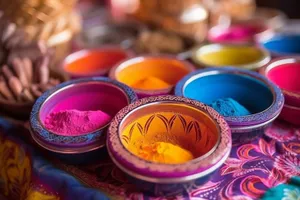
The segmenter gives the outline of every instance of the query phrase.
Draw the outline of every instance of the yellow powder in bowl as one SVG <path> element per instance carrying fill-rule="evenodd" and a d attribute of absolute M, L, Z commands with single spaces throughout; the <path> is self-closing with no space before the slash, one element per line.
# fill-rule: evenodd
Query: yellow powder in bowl
<path fill-rule="evenodd" d="M 131 87 L 137 89 L 151 90 L 160 89 L 165 89 L 171 86 L 171 85 L 164 81 L 158 78 L 151 76 L 139 80 L 132 84 Z"/>
<path fill-rule="evenodd" d="M 191 160 L 195 158 L 194 157 L 191 152 L 173 144 L 164 142 L 156 142 L 156 143 L 148 145 L 141 145 L 138 151 L 136 152 L 137 156 L 146 160 L 160 163 L 169 164 L 180 164 Z"/>
<path fill-rule="evenodd" d="M 231 46 L 225 46 L 221 48 L 217 49 L 213 49 L 209 50 L 207 45 L 207 47 L 204 47 L 203 52 L 201 49 L 197 52 L 196 57 L 199 60 L 203 63 L 207 65 L 216 66 L 230 66 L 245 65 L 257 62 L 263 59 L 265 57 L 264 56 L 263 52 L 259 49 L 255 47 Z"/>

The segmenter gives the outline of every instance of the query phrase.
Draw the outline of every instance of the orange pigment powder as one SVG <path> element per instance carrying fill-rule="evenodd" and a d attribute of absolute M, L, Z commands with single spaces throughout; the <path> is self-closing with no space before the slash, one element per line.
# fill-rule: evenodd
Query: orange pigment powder
<path fill-rule="evenodd" d="M 130 86 L 133 88 L 140 89 L 147 89 L 151 90 L 156 89 L 162 89 L 166 88 L 171 87 L 171 85 L 167 83 L 162 80 L 155 77 L 149 77 L 139 80 Z"/>
<path fill-rule="evenodd" d="M 89 52 L 85 55 L 69 63 L 65 66 L 65 71 L 72 74 L 79 75 L 94 75 L 105 73 L 116 64 L 121 61 L 127 58 L 127 54 L 124 52 L 120 50 L 112 50 L 98 51 L 94 50 L 96 51 Z"/>
<path fill-rule="evenodd" d="M 136 89 L 152 90 L 161 89 L 166 89 L 176 84 L 183 77 L 190 72 L 181 61 L 173 59 L 157 58 L 148 58 L 150 59 L 143 60 L 125 67 L 117 72 L 116 76 L 117 80 L 130 86 Z M 127 63 L 123 63 L 124 65 Z"/>
<path fill-rule="evenodd" d="M 151 145 L 142 145 L 139 150 L 137 154 L 140 157 L 146 160 L 160 163 L 171 164 L 179 164 L 184 163 L 193 159 L 194 159 L 193 154 L 190 152 L 176 145 L 170 144 L 172 143 L 161 142 L 157 142 Z"/>

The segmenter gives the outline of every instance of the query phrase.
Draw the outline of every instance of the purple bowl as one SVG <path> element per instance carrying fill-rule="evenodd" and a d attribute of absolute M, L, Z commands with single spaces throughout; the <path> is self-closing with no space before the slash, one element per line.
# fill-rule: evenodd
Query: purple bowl
<path fill-rule="evenodd" d="M 57 111 L 75 109 L 83 111 L 92 110 L 101 110 L 113 117 L 119 110 L 136 100 L 137 98 L 136 94 L 128 87 L 123 84 L 105 77 L 97 77 L 91 78 L 79 79 L 65 82 L 50 90 L 43 94 L 35 103 L 32 110 L 30 120 L 32 138 L 43 148 L 61 155 L 85 155 L 90 152 L 99 149 L 105 145 L 106 135 L 106 131 L 109 124 L 107 124 L 95 131 L 78 136 L 63 136 L 52 132 L 46 129 L 44 125 L 44 121 L 48 114 Z"/>
<path fill-rule="evenodd" d="M 199 102 L 181 97 L 171 96 L 160 96 L 156 97 L 150 97 L 139 100 L 122 109 L 114 118 L 109 128 L 107 140 L 107 148 L 111 158 L 116 165 L 130 177 L 137 186 L 145 191 L 155 195 L 170 195 L 180 191 L 195 181 L 203 183 L 209 179 L 210 175 L 220 167 L 225 161 L 229 155 L 231 148 L 231 135 L 229 127 L 225 120 L 215 111 L 211 108 Z M 180 164 L 168 164 L 145 160 L 132 152 L 128 145 L 133 145 L 139 148 L 137 143 L 142 142 L 142 143 L 153 142 L 150 138 L 155 138 L 154 141 L 165 141 L 188 149 L 194 154 L 194 159 Z M 142 131 L 142 134 L 136 131 Z"/>
<path fill-rule="evenodd" d="M 215 68 L 199 70 L 192 73 L 183 78 L 177 85 L 175 89 L 175 95 L 182 96 L 202 102 L 209 105 L 216 100 L 222 98 L 232 98 L 236 100 L 246 107 L 252 114 L 244 116 L 231 116 L 225 117 L 232 131 L 233 143 L 236 144 L 250 141 L 264 133 L 264 129 L 274 120 L 279 116 L 284 104 L 284 97 L 280 89 L 274 84 L 258 73 L 246 70 L 229 67 Z"/>

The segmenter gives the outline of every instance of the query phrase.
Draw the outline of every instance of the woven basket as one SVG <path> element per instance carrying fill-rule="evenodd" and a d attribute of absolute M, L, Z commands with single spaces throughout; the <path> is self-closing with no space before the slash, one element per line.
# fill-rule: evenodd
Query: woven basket
<path fill-rule="evenodd" d="M 59 18 L 62 13 L 66 13 L 70 12 L 73 8 L 77 1 L 78 0 L 0 0 L 0 8 L 2 9 L 4 16 L 8 18 L 13 22 L 19 25 L 30 25 L 43 24 L 53 20 Z"/>

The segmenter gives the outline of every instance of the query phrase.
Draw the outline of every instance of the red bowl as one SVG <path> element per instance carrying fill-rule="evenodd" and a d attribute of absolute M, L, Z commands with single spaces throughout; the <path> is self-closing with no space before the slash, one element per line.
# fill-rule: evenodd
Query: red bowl
<path fill-rule="evenodd" d="M 281 113 L 279 117 L 281 119 L 295 125 L 300 125 L 300 107 L 296 107 L 285 104 Z"/>
<path fill-rule="evenodd" d="M 268 65 L 261 70 L 261 73 L 267 77 L 270 80 L 280 87 L 285 97 L 285 101 L 287 105 L 298 107 L 300 107 L 300 57 L 282 57 L 284 58 L 277 59 L 268 64 Z"/>

